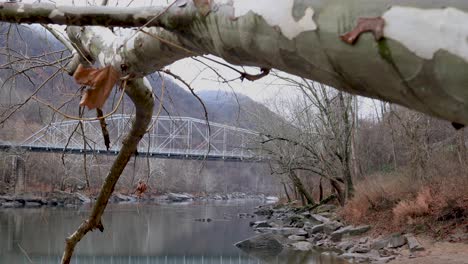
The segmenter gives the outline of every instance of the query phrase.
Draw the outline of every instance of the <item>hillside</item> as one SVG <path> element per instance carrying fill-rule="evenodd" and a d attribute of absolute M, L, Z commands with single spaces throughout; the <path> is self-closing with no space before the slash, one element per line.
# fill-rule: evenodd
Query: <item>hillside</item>
<path fill-rule="evenodd" d="M 78 111 L 79 93 L 79 87 L 69 75 L 59 74 L 46 83 L 43 88 L 38 89 L 47 78 L 57 71 L 57 66 L 42 66 L 37 58 L 44 56 L 45 61 L 53 61 L 68 57 L 69 53 L 62 44 L 39 27 L 17 27 L 11 28 L 3 25 L 0 31 L 9 33 L 9 41 L 1 44 L 0 64 L 4 65 L 0 69 L 0 78 L 2 85 L 0 92 L 0 116 L 2 120 L 13 112 L 17 105 L 22 103 L 34 93 L 41 99 L 68 114 L 76 116 Z M 209 121 L 249 128 L 253 128 L 248 116 L 253 112 L 260 111 L 270 113 L 266 107 L 244 95 L 214 91 L 196 91 L 202 99 L 208 111 Z M 153 87 L 153 92 L 156 98 L 155 116 L 159 108 L 159 98 L 163 103 L 161 115 L 186 116 L 204 119 L 205 114 L 202 105 L 191 93 L 166 76 L 164 81 L 165 89 L 162 95 L 162 80 L 159 74 L 153 74 L 148 78 Z M 60 115 L 56 114 L 43 104 L 31 100 L 13 114 L 0 130 L 0 140 L 17 140 L 25 137 L 46 124 L 65 119 Z M 110 112 L 115 106 L 119 94 L 115 88 L 104 108 L 104 112 Z M 132 113 L 134 107 L 126 97 L 117 113 Z M 95 111 L 90 111 L 84 114 L 91 117 L 95 115 Z M 33 68 L 23 73 L 20 71 L 32 66 Z M 28 65 L 24 60 L 28 58 L 33 58 Z M 7 63 L 16 59 L 21 63 Z M 29 43 L 39 44 L 30 47 Z"/>

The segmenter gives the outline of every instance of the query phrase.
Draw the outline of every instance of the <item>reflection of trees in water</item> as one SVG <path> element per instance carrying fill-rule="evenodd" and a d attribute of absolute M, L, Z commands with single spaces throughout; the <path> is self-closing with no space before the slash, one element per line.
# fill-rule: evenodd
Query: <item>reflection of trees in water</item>
<path fill-rule="evenodd" d="M 237 256 L 239 252 L 232 244 L 253 234 L 247 220 L 234 218 L 230 221 L 222 219 L 224 214 L 235 215 L 240 211 L 245 211 L 254 206 L 253 204 L 238 206 L 220 206 L 193 204 L 189 205 L 146 206 L 139 205 L 123 206 L 113 206 L 104 216 L 103 221 L 106 233 L 94 232 L 89 236 L 85 238 L 78 247 L 77 254 L 81 256 L 110 256 L 114 255 L 125 256 L 166 256 L 177 255 L 196 256 L 200 255 L 211 256 L 220 255 Z M 22 255 L 17 246 L 18 242 L 30 256 L 38 256 L 59 255 L 63 249 L 63 237 L 71 233 L 73 228 L 84 218 L 87 212 L 83 210 L 76 211 L 58 208 L 56 209 L 44 208 L 42 209 L 24 209 L 6 210 L 0 214 L 0 233 L 2 238 L 0 242 L 0 263 L 5 263 L 2 258 L 8 255 Z M 214 219 L 211 223 L 193 221 L 197 218 L 209 218 Z"/>

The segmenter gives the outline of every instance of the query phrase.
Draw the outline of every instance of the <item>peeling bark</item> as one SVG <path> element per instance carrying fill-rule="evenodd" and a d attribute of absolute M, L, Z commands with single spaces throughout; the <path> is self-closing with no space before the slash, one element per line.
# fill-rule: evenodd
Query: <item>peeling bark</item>
<path fill-rule="evenodd" d="M 468 82 L 468 45 L 465 40 L 468 36 L 468 30 L 463 21 L 468 21 L 468 2 L 460 0 L 444 1 L 413 0 L 409 1 L 385 0 L 314 1 L 310 0 L 280 2 L 286 9 L 274 9 L 269 1 L 209 1 L 211 10 L 206 13 L 206 5 L 200 10 L 195 6 L 194 1 L 185 0 L 168 7 L 135 8 L 95 7 L 90 8 L 66 7 L 40 4 L 6 3 L 0 4 L 0 20 L 25 23 L 40 22 L 73 25 L 96 25 L 133 27 L 143 25 L 153 26 L 135 34 L 131 39 L 123 38 L 119 40 L 122 57 L 110 58 L 107 63 L 118 69 L 123 62 L 128 66 L 128 73 L 143 77 L 179 59 L 200 54 L 211 54 L 220 57 L 233 64 L 277 69 L 326 84 L 345 91 L 392 102 L 461 124 L 468 124 L 468 93 L 465 87 Z M 385 22 L 382 39 L 376 43 L 371 34 L 363 34 L 355 46 L 349 46 L 340 39 L 341 35 L 353 28 L 361 17 L 381 17 Z M 85 32 L 93 27 L 85 27 Z"/>

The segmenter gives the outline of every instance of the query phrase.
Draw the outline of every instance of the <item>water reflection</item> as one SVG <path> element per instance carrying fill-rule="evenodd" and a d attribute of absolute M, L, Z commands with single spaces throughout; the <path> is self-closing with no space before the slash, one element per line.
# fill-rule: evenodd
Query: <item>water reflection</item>
<path fill-rule="evenodd" d="M 231 202 L 188 203 L 184 205 L 114 205 L 109 207 L 104 216 L 105 233 L 94 232 L 85 237 L 79 244 L 72 263 L 125 263 L 129 264 L 144 263 L 184 264 L 195 263 L 211 264 L 226 263 L 300 263 L 337 264 L 343 262 L 318 254 L 304 253 L 284 251 L 279 255 L 270 259 L 260 259 L 246 255 L 232 244 L 255 234 L 247 224 L 254 219 L 238 219 L 237 214 L 251 211 L 257 202 Z M 56 208 L 42 208 L 38 209 L 5 209 L 0 212 L 0 263 L 58 263 L 63 249 L 64 238 L 72 232 L 89 213 L 89 208 L 74 209 Z M 201 218 L 209 218 L 214 220 L 210 222 L 194 221 Z"/>

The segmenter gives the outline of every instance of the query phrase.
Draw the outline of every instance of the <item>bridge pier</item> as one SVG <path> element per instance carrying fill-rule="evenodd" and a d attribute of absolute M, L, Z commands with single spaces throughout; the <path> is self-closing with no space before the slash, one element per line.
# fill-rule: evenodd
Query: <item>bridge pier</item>
<path fill-rule="evenodd" d="M 25 176 L 26 178 L 25 171 L 25 163 L 22 157 L 18 156 L 14 156 L 13 161 L 12 167 L 13 169 L 14 189 L 14 193 L 16 194 L 20 194 L 25 192 L 26 181 Z"/>

